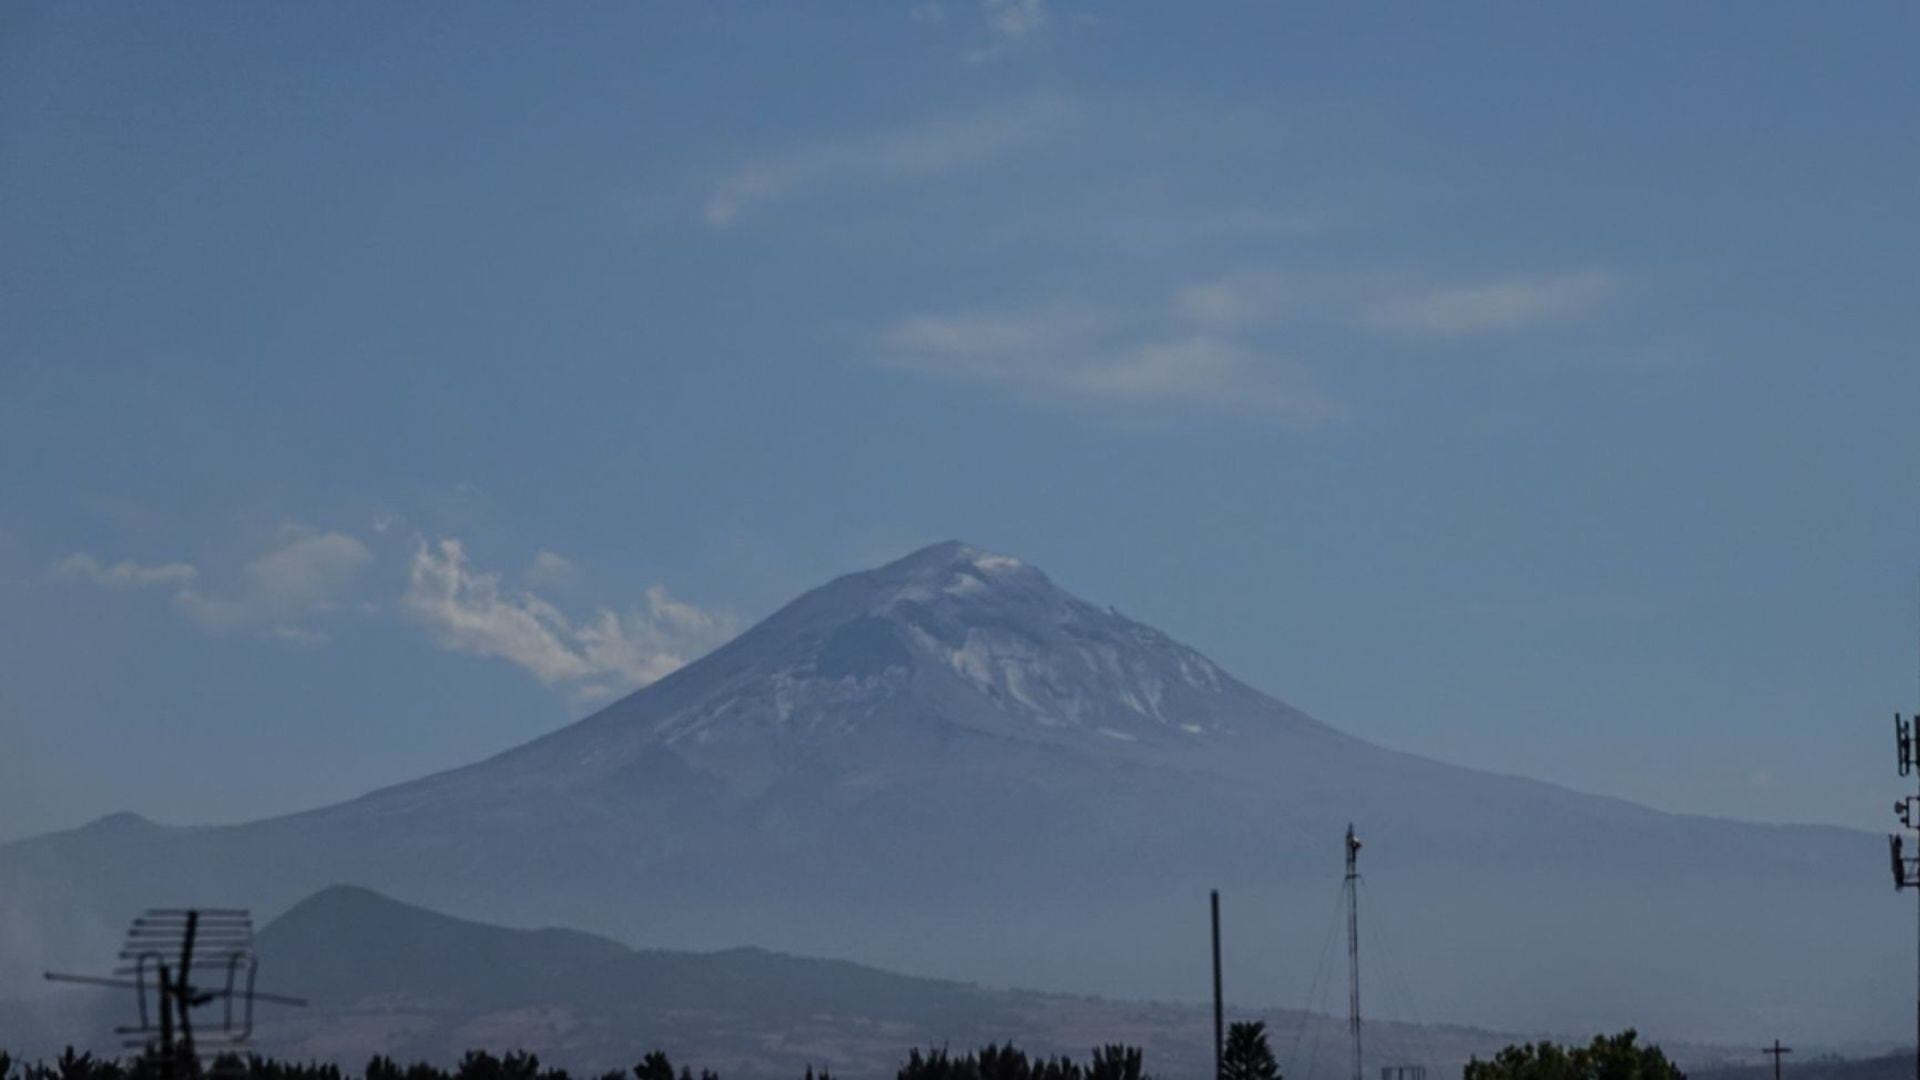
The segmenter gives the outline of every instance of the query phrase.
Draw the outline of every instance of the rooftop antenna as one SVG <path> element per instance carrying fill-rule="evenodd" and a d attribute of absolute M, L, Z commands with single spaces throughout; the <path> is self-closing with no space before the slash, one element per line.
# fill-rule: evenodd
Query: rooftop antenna
<path fill-rule="evenodd" d="M 1353 825 L 1349 822 L 1345 837 L 1345 871 L 1344 888 L 1347 911 L 1347 931 L 1350 981 L 1349 1004 L 1349 1026 L 1351 1045 L 1352 1080 L 1363 1080 L 1360 991 L 1358 908 L 1358 886 L 1357 855 L 1362 846 L 1355 833 Z"/>
<path fill-rule="evenodd" d="M 172 1077 L 181 1060 L 198 1062 L 200 1051 L 195 1042 L 193 1010 L 220 1003 L 220 1023 L 203 1028 L 203 1037 L 214 1053 L 238 1049 L 251 1037 L 255 1002 L 305 1006 L 303 999 L 258 991 L 255 986 L 259 960 L 254 952 L 251 916 L 245 909 L 150 909 L 132 921 L 115 968 L 109 977 L 45 972 L 46 980 L 134 990 L 138 1023 L 114 1028 L 125 1048 L 158 1054 L 164 1076 Z M 214 972 L 205 986 L 192 982 L 195 966 Z"/>

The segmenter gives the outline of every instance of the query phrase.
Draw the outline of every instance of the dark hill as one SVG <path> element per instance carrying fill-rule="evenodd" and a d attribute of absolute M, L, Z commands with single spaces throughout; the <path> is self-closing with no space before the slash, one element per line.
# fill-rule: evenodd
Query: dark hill
<path fill-rule="evenodd" d="M 842 961 L 802 958 L 749 947 L 701 953 L 633 949 L 594 935 L 559 929 L 516 930 L 459 919 L 393 900 L 363 888 L 336 885 L 300 903 L 259 932 L 258 947 L 263 966 L 328 1010 L 373 1008 L 420 1009 L 456 1014 L 556 1005 L 628 1015 L 736 1014 L 778 1024 L 813 1015 L 856 1016 L 883 1023 L 951 1016 L 965 1032 L 1005 1029 L 1015 1022 L 1014 1009 L 971 985 L 898 975 Z"/>

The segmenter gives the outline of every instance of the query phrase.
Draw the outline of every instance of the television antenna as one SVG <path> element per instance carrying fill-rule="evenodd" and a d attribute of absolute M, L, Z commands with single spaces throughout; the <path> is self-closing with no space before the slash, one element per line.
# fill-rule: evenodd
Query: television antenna
<path fill-rule="evenodd" d="M 258 958 L 254 951 L 251 916 L 245 909 L 150 909 L 132 921 L 118 957 L 119 964 L 108 977 L 44 972 L 46 980 L 135 991 L 138 1023 L 114 1028 L 126 1048 L 157 1054 L 168 1076 L 183 1059 L 198 1062 L 200 1054 L 235 1050 L 252 1036 L 255 1002 L 304 1007 L 304 999 L 256 990 Z M 219 1022 L 201 1025 L 201 1044 L 195 1041 L 194 1011 L 219 1003 Z M 213 973 L 206 984 L 193 982 L 195 967 Z"/>

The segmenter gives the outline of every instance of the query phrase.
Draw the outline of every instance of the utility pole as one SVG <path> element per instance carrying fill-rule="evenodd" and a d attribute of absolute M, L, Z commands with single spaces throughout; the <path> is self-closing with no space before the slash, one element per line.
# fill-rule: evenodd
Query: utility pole
<path fill-rule="evenodd" d="M 1782 1046 L 1777 1037 L 1773 1042 L 1772 1047 L 1763 1049 L 1763 1053 L 1773 1057 L 1774 1080 L 1781 1080 L 1781 1062 L 1782 1056 L 1792 1052 L 1792 1048 Z"/>
<path fill-rule="evenodd" d="M 1356 837 L 1353 826 L 1349 822 L 1345 836 L 1346 866 L 1344 889 L 1347 907 L 1347 929 L 1350 976 L 1349 1021 L 1351 1044 L 1352 1080 L 1363 1080 L 1360 998 L 1359 941 L 1358 927 L 1357 890 L 1359 878 L 1357 870 L 1357 854 L 1363 845 Z"/>
<path fill-rule="evenodd" d="M 1220 936 L 1220 911 L 1218 890 L 1212 890 L 1211 896 L 1212 960 L 1213 1014 L 1215 1071 L 1215 1080 L 1223 1080 L 1223 1069 L 1224 1014 L 1223 1008 Z"/>

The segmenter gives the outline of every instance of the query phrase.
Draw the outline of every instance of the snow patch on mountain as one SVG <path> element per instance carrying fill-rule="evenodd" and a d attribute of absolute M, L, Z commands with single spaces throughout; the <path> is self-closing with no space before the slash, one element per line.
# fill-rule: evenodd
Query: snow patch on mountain
<path fill-rule="evenodd" d="M 1026 565 L 1016 558 L 972 549 L 965 549 L 967 556 L 974 567 L 986 573 L 1024 569 Z"/>

